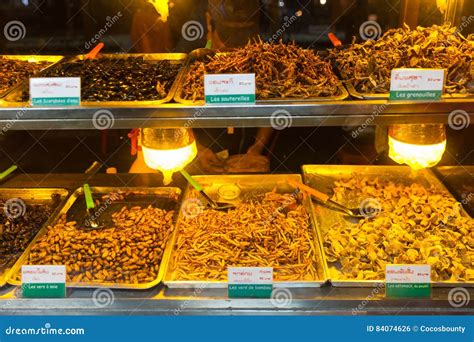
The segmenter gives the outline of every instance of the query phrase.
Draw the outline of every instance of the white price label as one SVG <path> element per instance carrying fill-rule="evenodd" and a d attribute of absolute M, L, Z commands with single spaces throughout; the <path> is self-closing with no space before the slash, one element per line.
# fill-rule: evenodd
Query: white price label
<path fill-rule="evenodd" d="M 204 82 L 205 100 L 207 105 L 218 105 L 241 104 L 254 104 L 256 96 L 255 74 L 210 74 L 204 76 Z"/>
<path fill-rule="evenodd" d="M 81 101 L 81 78 L 69 77 L 67 78 L 30 78 L 30 101 L 33 106 L 79 106 Z"/>
<path fill-rule="evenodd" d="M 393 69 L 391 73 L 390 100 L 435 100 L 440 98 L 443 92 L 445 80 L 445 69 Z"/>

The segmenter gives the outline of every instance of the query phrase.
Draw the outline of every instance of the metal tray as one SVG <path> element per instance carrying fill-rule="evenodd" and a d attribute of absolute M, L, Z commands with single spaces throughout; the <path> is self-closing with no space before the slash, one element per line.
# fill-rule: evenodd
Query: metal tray
<path fill-rule="evenodd" d="M 464 207 L 471 217 L 474 218 L 474 166 L 443 166 L 434 168 L 434 172 L 443 184 L 445 184 L 448 189 Z"/>
<path fill-rule="evenodd" d="M 361 176 L 377 178 L 384 180 L 397 182 L 409 185 L 415 182 L 427 187 L 433 186 L 449 193 L 445 186 L 441 183 L 431 171 L 426 169 L 414 173 L 408 166 L 364 166 L 342 165 L 302 165 L 303 176 L 306 184 L 330 195 L 334 182 L 342 179 L 346 179 L 356 174 Z M 324 265 L 330 278 L 329 268 L 338 266 L 327 262 L 323 246 L 325 233 L 325 229 L 338 222 L 342 222 L 347 225 L 351 225 L 355 226 L 355 223 L 349 221 L 340 213 L 320 205 L 313 205 L 314 216 L 318 232 L 321 237 L 321 250 L 324 260 Z M 340 279 L 336 280 L 328 279 L 333 286 L 340 287 L 376 287 L 384 284 L 385 279 L 375 280 L 360 280 Z M 431 282 L 433 286 L 445 287 L 468 286 L 474 286 L 474 282 L 459 282 L 440 281 L 436 282 Z M 349 192 L 346 202 L 341 204 L 351 207 L 358 207 L 360 202 L 360 198 L 351 198 Z M 469 216 L 463 209 L 463 215 Z"/>
<path fill-rule="evenodd" d="M 382 100 L 384 99 L 389 100 L 390 94 L 388 93 L 360 93 L 354 86 L 351 82 L 343 80 L 343 82 L 349 93 L 353 97 L 358 99 L 367 100 Z M 440 97 L 443 99 L 465 99 L 474 98 L 474 95 L 466 94 L 444 94 Z"/>
<path fill-rule="evenodd" d="M 19 198 L 23 200 L 28 205 L 48 205 L 52 206 L 52 217 L 64 203 L 69 193 L 66 189 L 56 188 L 2 188 L 0 191 L 0 198 L 8 199 Z M 0 264 L 0 287 L 4 286 L 7 282 L 9 275 L 12 265 L 13 267 L 13 259 L 3 264 Z M 57 202 L 53 201 L 51 197 L 54 193 L 60 196 Z M 20 253 L 14 257 L 15 263 L 22 254 Z M 48 219 L 39 230 L 37 234 L 41 231 L 48 221 Z"/>
<path fill-rule="evenodd" d="M 219 199 L 218 190 L 223 184 L 234 184 L 238 185 L 241 191 L 241 195 L 235 200 L 230 202 L 238 203 L 242 198 L 247 199 L 263 194 L 277 188 L 278 191 L 284 193 L 293 193 L 295 189 L 285 183 L 287 179 L 302 180 L 301 175 L 230 175 L 208 176 L 193 176 L 203 187 L 205 191 L 212 199 Z M 227 281 L 181 281 L 173 279 L 173 253 L 180 227 L 180 223 L 183 218 L 181 211 L 170 243 L 164 254 L 165 270 L 164 284 L 170 288 L 207 288 L 211 289 L 220 288 L 227 288 Z M 318 273 L 319 279 L 315 279 L 310 281 L 274 281 L 274 287 L 279 288 L 311 288 L 320 287 L 327 282 L 326 270 L 322 261 L 321 246 L 315 227 L 315 222 L 312 213 L 310 199 L 305 196 L 303 203 L 310 217 L 310 224 L 313 237 L 312 245 L 317 254 L 318 264 L 316 268 Z M 183 199 L 183 204 L 186 200 L 200 196 L 189 186 L 188 186 Z"/>
<path fill-rule="evenodd" d="M 125 200 L 116 200 L 106 207 L 105 211 L 101 215 L 101 221 L 106 222 L 111 219 L 112 214 L 126 205 L 137 206 L 137 205 L 144 206 L 152 205 L 158 208 L 177 211 L 179 204 L 179 199 L 181 192 L 180 188 L 164 187 L 160 188 L 134 187 L 90 187 L 95 200 L 99 199 L 104 195 L 121 191 L 127 193 Z M 18 286 L 21 285 L 21 266 L 25 264 L 31 249 L 40 238 L 47 233 L 48 227 L 54 224 L 62 215 L 66 214 L 69 220 L 83 220 L 85 215 L 85 202 L 82 188 L 79 188 L 71 195 L 65 204 L 47 223 L 40 231 L 12 268 L 7 281 L 9 284 Z M 133 284 L 106 282 L 101 283 L 97 282 L 90 283 L 82 282 L 67 282 L 67 288 L 103 288 L 126 289 L 134 289 L 139 290 L 152 288 L 161 282 L 164 274 L 163 263 L 164 257 L 163 255 L 157 278 L 151 282 L 139 284 Z"/>
<path fill-rule="evenodd" d="M 52 67 L 56 64 L 64 59 L 64 56 L 50 55 L 0 55 L 0 58 L 12 60 L 33 62 L 51 62 L 48 66 L 38 71 L 37 75 L 46 70 Z M 0 99 L 7 95 L 12 91 L 22 84 L 25 80 L 23 80 L 0 93 Z"/>
<path fill-rule="evenodd" d="M 335 96 L 328 97 L 306 98 L 278 98 L 262 100 L 256 99 L 256 104 L 269 104 L 288 103 L 303 102 L 303 103 L 310 102 L 320 102 L 341 101 L 346 99 L 350 96 L 340 80 L 338 86 L 340 94 Z M 183 104 L 190 106 L 201 106 L 205 105 L 204 99 L 194 101 L 185 99 L 182 97 L 184 85 L 184 80 L 186 75 L 188 74 L 191 67 L 192 61 L 188 59 L 177 88 L 175 94 L 174 98 L 175 102 Z M 216 53 L 217 56 L 230 54 L 228 53 Z"/>
<path fill-rule="evenodd" d="M 95 102 L 87 101 L 81 101 L 81 106 L 90 107 L 122 107 L 126 106 L 131 107 L 151 107 L 160 105 L 172 101 L 178 85 L 178 81 L 182 74 L 185 63 L 187 58 L 187 54 L 181 53 L 158 53 L 154 54 L 99 54 L 97 58 L 124 59 L 136 57 L 143 57 L 144 60 L 151 63 L 164 60 L 168 60 L 173 63 L 182 64 L 182 66 L 177 75 L 166 97 L 160 100 L 144 101 L 99 101 Z M 18 101 L 24 91 L 28 91 L 28 86 L 24 81 L 22 84 L 14 89 L 6 96 L 5 101 L 11 103 L 15 103 L 19 106 L 29 106 L 29 102 L 24 102 Z M 85 55 L 78 55 L 64 62 L 65 63 L 71 63 L 85 60 Z"/>

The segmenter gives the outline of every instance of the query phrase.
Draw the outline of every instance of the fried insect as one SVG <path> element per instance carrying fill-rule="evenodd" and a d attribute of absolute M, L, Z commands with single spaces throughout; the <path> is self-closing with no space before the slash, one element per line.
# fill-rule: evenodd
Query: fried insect
<path fill-rule="evenodd" d="M 360 199 L 371 198 L 380 203 L 381 211 L 376 217 L 362 219 L 357 225 L 339 222 L 332 226 L 324 235 L 324 248 L 328 261 L 337 265 L 330 269 L 331 277 L 335 279 L 358 280 L 379 280 L 384 279 L 385 264 L 430 264 L 432 268 L 432 280 L 437 281 L 465 281 L 474 280 L 474 219 L 462 216 L 461 207 L 447 192 L 433 188 L 426 188 L 418 184 L 406 185 L 354 177 L 352 179 L 336 182 L 334 190 L 334 200 L 344 203 L 350 195 Z"/>
<path fill-rule="evenodd" d="M 412 31 L 406 24 L 403 28 L 389 30 L 377 41 L 369 40 L 360 44 L 352 44 L 348 49 L 334 49 L 330 51 L 329 60 L 336 66 L 344 80 L 352 83 L 356 90 L 362 94 L 375 93 L 388 93 L 390 89 L 391 70 L 395 68 L 426 68 L 447 69 L 445 89 L 447 93 L 474 94 L 474 65 L 473 61 L 474 51 L 474 34 L 465 38 L 455 28 L 448 25 L 440 26 L 435 25 L 427 28 L 418 27 Z"/>
<path fill-rule="evenodd" d="M 50 205 L 36 205 L 25 204 L 25 211 L 12 216 L 5 208 L 5 201 L 0 199 L 0 228 L 0 267 L 10 266 L 27 247 L 30 242 L 50 216 L 53 208 L 56 204 Z"/>
<path fill-rule="evenodd" d="M 335 96 L 341 94 L 338 87 L 339 81 L 332 71 L 330 64 L 324 61 L 311 50 L 303 49 L 293 44 L 274 44 L 266 43 L 260 41 L 250 42 L 244 47 L 226 54 L 219 54 L 208 58 L 207 62 L 195 61 L 192 65 L 184 80 L 182 97 L 187 100 L 198 101 L 204 99 L 204 74 L 226 74 L 255 73 L 256 79 L 256 98 L 262 100 L 284 98 L 297 98 L 302 99 Z"/>
<path fill-rule="evenodd" d="M 291 194 L 266 193 L 263 199 L 250 201 L 243 203 L 233 210 L 226 212 L 211 210 L 205 210 L 197 216 L 184 218 L 179 229 L 171 264 L 173 268 L 173 280 L 208 281 L 227 280 L 227 267 L 273 267 L 275 281 L 291 281 L 318 280 L 317 255 L 313 245 L 313 239 L 311 231 L 309 217 L 303 205 Z"/>
<path fill-rule="evenodd" d="M 121 59 L 109 58 L 104 57 L 92 60 L 79 61 L 71 63 L 62 63 L 42 74 L 42 77 L 81 77 L 81 96 L 83 101 L 97 102 L 106 101 L 147 101 L 160 100 L 166 97 L 181 67 L 181 64 L 174 64 L 167 60 L 157 61 L 148 61 L 140 57 L 133 57 Z M 25 91 L 22 96 L 22 101 L 27 101 L 29 97 L 28 92 Z"/>
<path fill-rule="evenodd" d="M 76 222 L 66 222 L 66 216 L 62 217 L 54 226 L 48 227 L 48 231 L 35 244 L 28 255 L 27 264 L 38 265 L 66 265 L 68 282 L 89 283 L 99 283 L 108 282 L 115 283 L 138 284 L 150 282 L 156 279 L 166 243 L 173 230 L 173 211 L 167 211 L 150 206 L 146 208 L 136 207 L 129 208 L 124 206 L 120 211 L 113 214 L 113 227 L 97 230 L 85 230 L 78 227 Z"/>
<path fill-rule="evenodd" d="M 11 87 L 17 84 L 22 81 L 26 80 L 42 69 L 46 67 L 52 63 L 50 62 L 33 62 L 10 59 L 0 57 L 0 94 L 6 91 Z"/>

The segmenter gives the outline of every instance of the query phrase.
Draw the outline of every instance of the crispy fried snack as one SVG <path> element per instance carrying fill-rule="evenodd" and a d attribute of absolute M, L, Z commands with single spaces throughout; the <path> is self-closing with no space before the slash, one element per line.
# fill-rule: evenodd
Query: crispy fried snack
<path fill-rule="evenodd" d="M 323 238 L 325 254 L 329 262 L 337 264 L 330 269 L 332 279 L 359 280 L 384 280 L 385 264 L 430 264 L 432 268 L 432 281 L 465 281 L 474 280 L 474 220 L 461 215 L 461 206 L 446 192 L 424 187 L 418 184 L 406 185 L 354 177 L 346 181 L 335 182 L 334 199 L 343 203 L 348 194 L 355 194 L 360 198 L 373 198 L 381 204 L 382 211 L 373 218 L 365 218 L 356 225 L 337 223 L 328 230 Z"/>
<path fill-rule="evenodd" d="M 332 71 L 330 64 L 324 61 L 311 50 L 303 49 L 293 44 L 275 44 L 265 43 L 261 41 L 250 42 L 245 46 L 227 54 L 215 55 L 206 62 L 196 60 L 192 65 L 184 80 L 182 97 L 187 100 L 198 101 L 204 99 L 204 74 L 247 73 L 255 73 L 257 98 L 261 100 L 284 98 L 313 98 L 335 96 L 341 94 L 338 87 L 339 81 Z"/>
<path fill-rule="evenodd" d="M 113 227 L 96 230 L 82 230 L 75 221 L 67 222 L 65 216 L 61 217 L 55 225 L 49 227 L 46 233 L 35 244 L 28 255 L 27 264 L 38 265 L 66 265 L 68 282 L 87 283 L 102 283 L 106 282 L 115 283 L 138 284 L 150 282 L 156 279 L 165 247 L 174 227 L 173 220 L 174 212 L 148 206 L 147 208 L 135 207 L 130 208 L 124 206 L 120 211 L 113 214 Z"/>
<path fill-rule="evenodd" d="M 360 44 L 352 44 L 348 49 L 331 49 L 329 58 L 336 66 L 344 79 L 352 83 L 356 90 L 363 94 L 372 93 L 388 93 L 390 89 L 391 70 L 395 68 L 428 68 L 447 69 L 445 89 L 447 93 L 474 94 L 474 35 L 464 38 L 455 28 L 448 25 L 427 27 L 429 28 L 418 27 L 413 31 L 406 25 L 402 28 L 389 30 L 377 41 L 369 40 Z"/>
<path fill-rule="evenodd" d="M 314 248 L 309 216 L 304 207 L 290 194 L 283 195 L 272 192 L 266 194 L 263 200 L 243 203 L 233 210 L 226 212 L 211 210 L 205 210 L 197 216 L 190 218 L 185 218 L 180 225 L 171 264 L 173 268 L 173 280 L 208 281 L 227 280 L 227 267 L 273 267 L 275 281 L 309 281 L 319 279 L 316 267 L 317 261 L 317 254 Z"/>

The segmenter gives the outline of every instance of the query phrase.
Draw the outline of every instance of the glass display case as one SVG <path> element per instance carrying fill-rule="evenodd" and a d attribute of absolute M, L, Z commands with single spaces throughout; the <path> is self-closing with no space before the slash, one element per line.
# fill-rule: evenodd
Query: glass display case
<path fill-rule="evenodd" d="M 0 236 L 0 314 L 250 314 L 474 314 L 470 300 L 459 302 L 460 294 L 469 299 L 474 293 L 474 170 L 474 130 L 474 2 L 463 0 L 339 0 L 294 1 L 208 0 L 79 0 L 63 1 L 11 0 L 0 3 L 0 71 L 0 170 L 0 202 L 3 206 Z M 66 298 L 23 300 L 22 265 L 65 265 Z M 395 298 L 386 293 L 385 266 L 393 264 L 431 266 L 430 296 Z M 271 298 L 236 298 L 228 294 L 228 267 L 272 267 L 273 283 Z M 434 93 L 432 98 L 393 99 L 393 69 L 410 69 L 411 92 Z M 432 69 L 445 71 L 438 93 L 419 80 Z M 74 83 L 81 102 L 72 103 L 64 78 Z M 238 78 L 256 90 L 245 94 L 243 84 L 228 86 Z M 217 89 L 206 75 L 220 75 Z M 211 104 L 211 95 L 229 103 Z M 238 102 L 247 95 L 251 101 Z"/>

